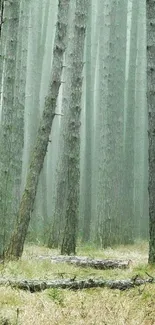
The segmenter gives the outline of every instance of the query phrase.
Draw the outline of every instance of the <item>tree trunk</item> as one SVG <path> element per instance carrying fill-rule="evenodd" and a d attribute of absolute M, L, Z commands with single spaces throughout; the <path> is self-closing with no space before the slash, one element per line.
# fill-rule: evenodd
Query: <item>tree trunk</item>
<path fill-rule="evenodd" d="M 76 280 L 72 279 L 50 280 L 12 280 L 0 279 L 0 285 L 3 286 L 9 285 L 12 287 L 10 288 L 26 290 L 32 293 L 37 292 L 39 292 L 47 289 L 56 288 L 66 289 L 73 290 L 79 290 L 91 288 L 105 288 L 122 290 L 126 290 L 134 288 L 134 287 L 144 285 L 148 283 L 154 283 L 155 281 L 153 278 L 145 279 L 138 278 L 134 280 L 135 279 L 115 280 L 111 280 L 97 279 L 87 278 L 89 279 Z"/>
<path fill-rule="evenodd" d="M 59 150 L 58 155 L 58 165 L 56 170 L 55 181 L 54 202 L 54 206 L 52 216 L 51 228 L 50 233 L 48 244 L 48 248 L 57 248 L 61 246 L 62 242 L 62 237 L 64 225 L 65 220 L 64 215 L 66 207 L 68 187 L 68 163 L 66 154 L 67 148 L 67 127 L 69 112 L 71 93 L 71 79 L 73 54 L 74 40 L 74 33 L 73 26 L 74 22 L 75 8 L 73 5 L 73 1 L 71 1 L 70 16 L 69 24 L 68 29 L 69 40 L 67 48 L 65 52 L 64 64 L 65 68 L 64 69 L 62 78 L 64 82 L 62 92 L 62 109 L 61 111 L 63 115 L 60 122 Z"/>
<path fill-rule="evenodd" d="M 135 100 L 136 98 L 135 105 L 136 108 L 135 113 L 135 135 L 134 172 L 134 198 L 135 234 L 136 238 L 139 238 L 144 240 L 148 239 L 149 214 L 147 209 L 148 207 L 148 190 L 147 186 L 148 178 L 148 147 L 147 145 L 148 141 L 148 137 L 147 130 L 148 124 L 146 96 L 146 0 L 140 0 L 139 10 L 138 25 L 137 49 L 136 70 L 135 95 L 136 93 Z"/>
<path fill-rule="evenodd" d="M 94 259 L 86 257 L 80 256 L 64 256 L 60 255 L 62 256 L 39 256 L 39 259 L 43 260 L 45 259 L 49 259 L 52 261 L 50 262 L 61 263 L 68 263 L 72 264 L 76 266 L 83 267 L 90 267 L 92 268 L 105 270 L 106 269 L 115 269 L 113 268 L 125 269 L 129 267 L 130 265 L 130 260 L 119 260 L 101 259 Z"/>
<path fill-rule="evenodd" d="M 12 211 L 13 209 L 14 223 L 18 211 L 21 197 L 22 193 L 22 187 L 21 189 L 22 181 L 22 173 L 23 157 L 24 141 L 24 137 L 25 119 L 24 121 L 25 113 L 25 96 L 26 86 L 27 64 L 28 35 L 29 13 L 29 0 L 22 0 L 20 8 L 20 15 L 18 33 L 17 53 L 16 68 L 16 80 L 14 96 L 13 117 L 13 128 L 14 132 L 13 137 L 13 159 L 14 165 L 13 194 Z M 14 224 L 10 224 L 11 231 Z"/>
<path fill-rule="evenodd" d="M 108 90 L 109 73 L 110 51 L 110 30 L 112 13 L 111 4 L 108 0 L 105 1 L 99 0 L 99 27 L 100 25 L 99 33 L 98 58 L 99 62 L 98 83 L 97 106 L 98 107 L 97 111 L 96 138 L 96 158 L 98 183 L 97 184 L 97 211 L 96 234 L 96 240 L 102 247 L 106 247 L 110 241 L 110 222 L 111 224 L 108 208 L 112 206 L 111 197 L 109 197 L 109 179 L 108 175 L 109 169 L 109 163 L 111 158 L 108 151 L 109 147 L 107 147 L 107 139 L 109 135 L 107 126 L 108 104 Z M 108 152 L 106 156 L 105 152 Z"/>
<path fill-rule="evenodd" d="M 135 119 L 135 86 L 136 66 L 137 46 L 138 16 L 139 2 L 138 0 L 135 2 L 134 0 L 132 7 L 132 11 L 130 41 L 129 59 L 128 76 L 126 90 L 126 102 L 125 122 L 124 153 L 124 175 L 123 179 L 124 179 L 123 189 L 124 197 L 123 195 L 124 203 L 123 220 L 122 225 L 123 231 L 122 242 L 125 244 L 132 244 L 134 240 L 134 179 L 134 153 Z"/>
<path fill-rule="evenodd" d="M 31 45 L 30 52 L 30 60 L 32 65 L 30 83 L 32 95 L 30 99 L 32 104 L 29 106 L 27 111 L 28 115 L 28 126 L 26 131 L 28 136 L 27 137 L 27 144 L 28 148 L 27 153 L 28 162 L 30 162 L 31 157 L 36 139 L 38 129 L 41 115 L 43 109 L 40 106 L 40 99 L 42 87 L 43 64 L 46 47 L 45 46 L 47 39 L 48 22 L 50 9 L 50 5 L 49 1 L 43 1 L 40 3 L 36 0 L 32 2 L 31 15 L 31 21 L 32 31 L 30 34 Z M 42 231 L 44 227 L 43 222 L 43 217 L 42 210 L 41 206 L 44 198 L 42 194 L 42 186 L 41 184 L 43 177 L 42 177 L 45 164 L 43 166 L 42 173 L 40 174 L 37 189 L 33 211 L 30 223 L 30 226 L 32 230 L 30 238 L 36 238 L 35 234 L 37 233 L 37 239 L 45 238 Z M 46 204 L 46 199 L 43 204 Z"/>
<path fill-rule="evenodd" d="M 14 102 L 16 79 L 17 48 L 18 32 L 19 18 L 20 4 L 20 0 L 14 0 L 13 2 L 9 1 L 4 4 L 2 32 L 1 37 L 2 47 L 5 41 L 5 49 L 6 50 L 2 49 L 4 64 L 2 63 L 3 76 L 2 85 L 2 96 L 1 94 L 2 102 L 1 120 L 0 135 L 0 255 L 2 255 L 3 251 L 8 243 L 11 229 L 14 219 L 14 181 L 15 177 L 16 163 L 14 153 L 15 141 L 16 135 L 16 131 L 14 127 L 16 124 L 16 115 L 18 108 L 14 107 Z"/>
<path fill-rule="evenodd" d="M 4 44 L 6 40 L 6 32 L 5 35 L 5 40 L 3 36 L 3 42 L 2 39 L 2 27 L 4 19 L 4 0 L 0 0 L 0 107 L 1 105 L 1 97 L 2 85 L 3 75 L 3 71 L 4 55 Z M 6 31 L 7 33 L 7 28 Z"/>
<path fill-rule="evenodd" d="M 92 64 L 91 51 L 92 29 L 92 1 L 90 1 L 88 15 L 87 29 L 86 36 L 86 55 L 85 53 L 86 58 L 85 75 L 85 108 L 85 139 L 84 164 L 84 171 L 83 175 L 84 179 L 84 187 L 83 185 L 84 194 L 81 198 L 83 207 L 83 211 L 82 212 L 83 216 L 82 239 L 83 242 L 88 242 L 90 239 L 90 234 L 92 215 L 92 139 L 93 133 L 92 135 L 93 123 L 93 96 L 92 87 L 93 83 L 92 76 Z"/>
<path fill-rule="evenodd" d="M 53 53 L 53 62 L 51 80 L 49 88 L 49 93 L 45 100 L 45 105 L 37 136 L 36 141 L 29 168 L 27 176 L 26 184 L 23 195 L 22 197 L 18 214 L 18 221 L 15 229 L 13 233 L 8 247 L 5 253 L 6 259 L 13 259 L 21 257 L 23 250 L 24 242 L 26 237 L 30 219 L 34 204 L 37 188 L 40 173 L 43 166 L 44 160 L 47 150 L 48 143 L 52 125 L 55 114 L 56 101 L 58 96 L 59 89 L 61 84 L 61 77 L 63 66 L 63 55 L 65 51 L 66 45 L 66 40 L 68 17 L 69 6 L 70 0 L 60 0 L 58 6 L 58 18 L 57 22 Z"/>
<path fill-rule="evenodd" d="M 149 230 L 150 234 L 149 249 L 149 263 L 151 264 L 155 263 L 155 103 L 155 82 L 154 84 L 155 76 L 155 51 L 154 53 L 155 47 L 155 24 L 154 20 L 155 14 L 155 2 L 152 0 L 146 2 L 147 16 L 147 89 L 148 111 L 148 116 L 149 130 L 148 134 L 149 140 L 149 182 L 148 186 L 149 194 Z"/>
<path fill-rule="evenodd" d="M 72 68 L 71 83 L 71 98 L 69 112 L 68 129 L 67 150 L 66 155 L 68 163 L 68 186 L 67 199 L 65 221 L 65 226 L 62 244 L 61 249 L 61 254 L 66 254 L 70 255 L 71 253 L 75 254 L 76 246 L 76 242 L 78 221 L 79 199 L 80 175 L 80 122 L 81 106 L 82 84 L 83 59 L 84 57 L 84 46 L 86 27 L 86 21 L 88 9 L 89 0 L 76 0 L 75 20 L 74 37 L 73 64 Z"/>

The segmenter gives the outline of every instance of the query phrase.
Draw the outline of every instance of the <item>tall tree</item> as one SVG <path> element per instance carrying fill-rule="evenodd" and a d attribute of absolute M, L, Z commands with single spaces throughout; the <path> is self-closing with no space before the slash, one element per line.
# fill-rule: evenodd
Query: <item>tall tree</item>
<path fill-rule="evenodd" d="M 50 11 L 50 4 L 49 0 L 43 2 L 33 1 L 31 11 L 31 22 L 32 30 L 30 34 L 31 47 L 30 48 L 30 60 L 32 69 L 30 71 L 30 82 L 29 87 L 31 87 L 31 99 L 30 97 L 31 104 L 27 108 L 28 117 L 27 132 L 27 148 L 28 146 L 27 154 L 28 162 L 31 156 L 36 138 L 39 125 L 40 117 L 42 112 L 42 108 L 40 108 L 40 96 L 41 92 L 44 56 L 46 48 L 45 47 L 47 34 L 49 13 Z M 44 185 L 44 192 L 42 192 L 42 184 L 45 179 L 44 175 L 45 163 L 43 169 L 40 176 L 39 181 L 34 207 L 31 220 L 31 226 L 33 230 L 32 237 L 36 231 L 40 236 L 43 235 L 41 224 L 45 228 L 42 222 L 43 215 L 41 215 L 42 211 L 42 204 L 43 202 L 45 207 L 46 203 L 46 191 Z M 44 196 L 44 199 L 41 197 Z"/>
<path fill-rule="evenodd" d="M 123 140 L 124 110 L 124 98 L 125 72 L 126 50 L 127 17 L 127 0 L 114 1 L 112 3 L 111 15 L 110 38 L 109 78 L 108 83 L 108 95 L 109 93 L 107 104 L 107 123 L 108 133 L 105 151 L 105 161 L 107 161 L 106 169 L 107 168 L 106 174 L 107 176 L 104 181 L 108 183 L 106 185 L 107 189 L 104 197 L 108 200 L 107 207 L 107 212 L 105 209 L 105 216 L 109 214 L 109 226 L 110 236 L 108 245 L 120 244 L 121 240 L 121 232 L 122 210 L 123 204 L 122 200 L 123 190 L 123 180 L 122 176 L 123 170 Z"/>
<path fill-rule="evenodd" d="M 11 237 L 9 245 L 5 253 L 6 257 L 10 259 L 13 258 L 18 258 L 22 255 L 24 243 L 26 237 L 31 215 L 33 209 L 39 178 L 40 173 L 42 169 L 46 153 L 53 120 L 56 114 L 55 111 L 58 94 L 61 83 L 61 77 L 63 66 L 63 55 L 65 51 L 66 45 L 66 36 L 67 32 L 68 16 L 69 6 L 70 0 L 59 0 L 58 7 L 58 13 L 55 38 L 53 50 L 53 58 L 52 71 L 48 95 L 45 100 L 45 105 L 39 127 L 34 149 L 32 154 L 25 187 L 21 201 L 18 214 L 17 223 L 14 231 Z"/>
<path fill-rule="evenodd" d="M 148 114 L 149 132 L 148 130 L 149 142 L 149 184 L 148 188 L 149 192 L 149 230 L 150 234 L 149 249 L 149 263 L 151 264 L 155 263 L 155 82 L 154 84 L 155 76 L 155 55 L 154 51 L 155 47 L 155 25 L 154 21 L 155 13 L 155 1 L 151 0 L 146 1 L 147 25 L 147 94 Z"/>
<path fill-rule="evenodd" d="M 68 184 L 67 199 L 65 215 L 65 227 L 64 231 L 62 244 L 61 249 L 61 254 L 75 254 L 76 247 L 77 233 L 78 222 L 79 202 L 80 176 L 80 123 L 81 105 L 82 87 L 82 83 L 83 75 L 82 77 L 84 54 L 84 48 L 86 29 L 86 24 L 89 1 L 87 0 L 76 0 L 75 18 L 74 37 L 73 62 L 71 77 L 71 95 L 69 111 L 68 122 L 68 129 L 67 150 L 66 154 L 68 166 Z"/>
<path fill-rule="evenodd" d="M 64 225 L 64 217 L 66 201 L 67 197 L 68 185 L 68 166 L 66 154 L 67 146 L 67 134 L 68 118 L 70 102 L 71 84 L 71 80 L 73 53 L 73 46 L 74 46 L 73 42 L 74 30 L 73 28 L 75 11 L 75 2 L 72 0 L 70 3 L 70 10 L 68 28 L 68 35 L 69 39 L 66 51 L 65 52 L 64 65 L 64 69 L 62 78 L 63 82 L 62 87 L 62 101 L 61 110 L 62 116 L 60 122 L 59 152 L 58 153 L 58 165 L 56 170 L 55 181 L 54 202 L 52 212 L 52 216 L 50 234 L 48 242 L 48 247 L 57 247 L 61 245 L 62 240 L 62 236 Z"/>
<path fill-rule="evenodd" d="M 30 2 L 29 25 L 29 30 L 27 70 L 26 90 L 25 107 L 25 135 L 23 161 L 22 186 L 24 190 L 31 152 L 36 138 L 39 119 L 41 117 L 44 106 L 45 97 L 47 93 L 50 80 L 52 60 L 53 56 L 53 44 L 55 33 L 57 14 L 58 1 L 56 0 L 51 2 L 50 0 L 42 1 L 43 5 L 38 8 L 38 1 L 34 0 Z M 44 242 L 47 237 L 47 233 L 49 224 L 49 219 L 51 215 L 52 206 L 51 193 L 53 186 L 53 177 L 50 176 L 53 174 L 52 160 L 55 159 L 56 154 L 53 155 L 53 150 L 52 145 L 50 142 L 49 144 L 44 164 L 43 169 L 39 178 L 39 182 L 33 211 L 28 233 L 27 240 Z M 52 143 L 55 143 L 55 137 L 53 138 L 53 132 L 52 133 Z M 55 129 L 52 127 L 53 131 L 55 136 Z M 42 17 L 38 20 L 38 15 Z M 55 122 L 57 122 L 59 118 L 56 118 Z M 46 225 L 43 224 L 46 219 Z M 47 209 L 47 203 L 48 205 L 48 212 Z M 44 235 L 46 231 L 46 237 Z"/>
<path fill-rule="evenodd" d="M 138 23 L 137 52 L 136 66 L 135 99 L 136 108 L 135 111 L 135 142 L 134 165 L 134 201 L 135 231 L 135 236 L 144 239 L 148 238 L 148 220 L 149 222 L 148 213 L 148 190 L 147 186 L 148 176 L 148 148 L 147 144 L 148 140 L 147 127 L 147 120 L 146 97 L 146 0 L 140 0 Z"/>
<path fill-rule="evenodd" d="M 18 108 L 14 106 L 15 100 L 16 73 L 17 55 L 17 49 L 18 31 L 20 12 L 20 0 L 4 2 L 3 13 L 3 22 L 1 32 L 1 45 L 4 45 L 4 40 L 7 34 L 7 38 L 5 41 L 5 50 L 2 57 L 4 61 L 2 70 L 4 75 L 2 89 L 2 108 L 1 117 L 0 140 L 0 217 L 0 254 L 1 255 L 8 242 L 8 240 L 12 225 L 14 217 L 14 181 L 16 166 L 16 158 L 14 154 L 14 149 L 16 137 L 16 115 Z M 21 159 L 21 157 L 17 156 Z"/>
<path fill-rule="evenodd" d="M 108 177 L 109 165 L 108 165 L 110 157 L 108 153 L 107 157 L 105 153 L 106 148 L 108 152 L 109 146 L 107 149 L 107 139 L 109 135 L 108 133 L 109 131 L 107 127 L 108 101 L 108 79 L 109 74 L 110 42 L 109 43 L 110 35 L 110 24 L 112 7 L 110 2 L 107 0 L 104 2 L 101 0 L 99 0 L 99 11 L 100 19 L 99 24 L 100 28 L 99 33 L 99 41 L 98 58 L 99 62 L 98 83 L 97 106 L 98 106 L 97 113 L 97 118 L 96 145 L 97 149 L 98 169 L 97 199 L 97 211 L 96 234 L 96 239 L 102 246 L 106 246 L 109 239 L 110 233 L 109 229 L 110 223 L 109 224 L 110 218 L 108 208 L 111 198 L 109 196 L 108 187 L 110 186 Z M 111 114 L 111 112 L 108 113 Z"/>
<path fill-rule="evenodd" d="M 90 237 L 90 234 L 92 214 L 92 138 L 93 134 L 92 130 L 93 112 L 93 95 L 92 90 L 93 86 L 92 79 L 92 62 L 91 55 L 92 53 L 91 49 L 92 33 L 92 1 L 90 1 L 89 6 L 87 26 L 86 37 L 86 47 L 85 54 L 86 58 L 85 71 L 85 146 L 84 169 L 84 192 L 85 194 L 83 198 L 83 226 L 82 237 L 83 241 L 89 241 Z"/>
<path fill-rule="evenodd" d="M 24 121 L 25 109 L 25 96 L 26 86 L 27 64 L 28 35 L 29 15 L 29 0 L 21 0 L 20 8 L 20 12 L 18 34 L 17 50 L 16 71 L 15 88 L 14 95 L 13 118 L 13 160 L 14 164 L 13 195 L 13 202 L 12 206 L 15 220 L 19 206 L 21 196 L 22 192 L 22 170 L 23 160 L 24 138 L 24 131 L 25 125 Z"/>
<path fill-rule="evenodd" d="M 124 161 L 124 184 L 123 191 L 124 195 L 123 200 L 124 198 L 124 204 L 123 233 L 124 237 L 123 241 L 125 245 L 126 244 L 133 243 L 134 237 L 134 144 L 135 126 L 135 111 L 136 107 L 135 96 L 135 85 L 136 69 L 137 47 L 138 16 L 139 2 L 138 0 L 132 2 L 132 11 L 131 24 L 130 43 L 129 55 L 128 68 L 128 74 L 126 90 L 126 99 L 125 124 Z"/>
<path fill-rule="evenodd" d="M 1 94 L 2 88 L 3 72 L 4 55 L 4 45 L 6 40 L 7 30 L 6 28 L 5 30 L 5 39 L 4 36 L 4 28 L 3 31 L 3 38 L 2 35 L 2 26 L 4 22 L 4 0 L 0 0 L 0 106 L 1 104 Z"/>

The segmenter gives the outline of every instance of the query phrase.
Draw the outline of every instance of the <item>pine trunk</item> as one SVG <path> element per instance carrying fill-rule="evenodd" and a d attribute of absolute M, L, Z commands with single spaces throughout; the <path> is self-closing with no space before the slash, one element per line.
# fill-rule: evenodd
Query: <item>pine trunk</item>
<path fill-rule="evenodd" d="M 67 142 L 68 142 L 66 155 L 68 163 L 68 188 L 65 221 L 65 226 L 62 244 L 61 249 L 61 254 L 75 254 L 76 246 L 76 242 L 78 222 L 79 200 L 80 178 L 80 122 L 81 106 L 82 84 L 83 59 L 84 57 L 84 48 L 86 28 L 86 21 L 88 9 L 88 0 L 77 0 L 76 3 L 75 19 L 74 40 L 73 61 L 71 81 L 71 96 L 69 116 L 68 125 L 68 137 Z"/>
<path fill-rule="evenodd" d="M 45 105 L 36 140 L 35 146 L 33 152 L 27 176 L 26 184 L 23 195 L 22 197 L 18 214 L 18 221 L 15 229 L 11 237 L 9 245 L 5 254 L 7 259 L 18 259 L 22 255 L 24 243 L 26 237 L 31 215 L 33 209 L 39 178 L 39 176 L 43 166 L 44 160 L 47 150 L 48 143 L 52 125 L 55 114 L 56 101 L 58 96 L 59 90 L 61 83 L 61 77 L 63 66 L 63 55 L 65 51 L 66 45 L 66 40 L 68 17 L 69 6 L 70 0 L 60 0 L 58 6 L 58 16 L 56 29 L 56 33 L 53 52 L 53 62 L 51 79 L 48 96 L 47 96 L 45 101 Z"/>
<path fill-rule="evenodd" d="M 146 2 L 147 6 L 147 64 L 147 89 L 148 111 L 148 116 L 149 130 L 148 134 L 149 138 L 149 188 L 148 186 L 149 192 L 149 229 L 150 233 L 149 250 L 149 263 L 151 264 L 155 263 L 155 104 L 154 106 L 155 100 L 155 82 L 154 84 L 155 76 L 155 55 L 154 51 L 155 47 L 155 24 L 154 20 L 155 14 L 155 2 L 152 0 Z"/>
<path fill-rule="evenodd" d="M 3 21 L 1 33 L 1 46 L 3 47 L 5 42 L 5 51 L 2 47 L 2 71 L 3 69 L 2 91 L 1 98 L 2 98 L 0 138 L 0 255 L 2 255 L 4 249 L 8 243 L 9 238 L 12 224 L 14 220 L 14 191 L 15 161 L 14 157 L 15 135 L 15 130 L 14 126 L 16 123 L 16 106 L 14 109 L 14 102 L 16 79 L 16 72 L 17 50 L 18 30 L 19 20 L 20 0 L 14 0 L 13 2 L 9 1 L 4 3 L 3 14 Z"/>

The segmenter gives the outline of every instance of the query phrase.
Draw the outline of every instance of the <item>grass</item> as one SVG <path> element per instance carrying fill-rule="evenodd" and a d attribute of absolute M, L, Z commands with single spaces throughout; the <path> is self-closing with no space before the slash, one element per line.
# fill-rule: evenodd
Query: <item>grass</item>
<path fill-rule="evenodd" d="M 21 325 L 77 325 L 81 324 L 90 325 L 98 325 L 102 324 L 111 325 L 151 325 L 155 324 L 155 286 L 150 284 L 122 292 L 118 290 L 100 289 L 87 289 L 75 292 L 67 290 L 55 289 L 51 289 L 41 292 L 32 294 L 28 292 L 13 289 L 10 286 L 0 287 L 0 324 Z M 34 258 L 40 256 L 53 255 L 59 253 L 55 250 L 50 250 L 44 247 L 30 246 L 26 246 L 22 259 L 16 262 L 9 262 L 4 265 L 0 265 L 0 276 L 5 278 L 26 279 L 48 279 L 59 278 L 62 272 L 65 273 L 65 277 L 71 277 L 76 274 L 77 278 L 96 277 L 102 277 L 108 279 L 121 279 L 130 278 L 137 274 L 142 277 L 147 277 L 146 272 L 155 277 L 155 268 L 147 265 L 147 259 L 148 245 L 145 243 L 138 243 L 133 246 L 121 246 L 114 249 L 98 250 L 92 247 L 78 247 L 77 254 L 96 258 L 129 259 L 132 261 L 129 270 L 108 270 L 104 271 L 77 267 L 66 264 L 55 264 L 50 262 L 50 260 L 39 260 Z"/>

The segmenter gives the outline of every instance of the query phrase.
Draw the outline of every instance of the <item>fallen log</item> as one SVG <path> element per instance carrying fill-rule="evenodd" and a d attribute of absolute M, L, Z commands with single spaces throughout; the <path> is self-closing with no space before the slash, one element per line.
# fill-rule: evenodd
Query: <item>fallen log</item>
<path fill-rule="evenodd" d="M 26 290 L 32 293 L 52 288 L 57 288 L 73 290 L 78 290 L 92 288 L 104 288 L 124 290 L 130 289 L 135 287 L 149 283 L 155 283 L 155 279 L 153 278 L 144 279 L 138 278 L 134 279 L 116 280 L 111 280 L 97 279 L 87 278 L 89 279 L 77 280 L 72 279 L 52 280 L 14 280 L 0 279 L 0 284 L 1 286 L 5 286 L 9 285 L 13 288 L 17 288 L 19 289 Z"/>
<path fill-rule="evenodd" d="M 131 262 L 131 260 L 119 260 L 101 259 L 94 259 L 86 257 L 78 256 L 39 256 L 39 259 L 49 259 L 54 263 L 67 263 L 82 267 L 89 267 L 97 269 L 101 269 L 101 270 L 118 268 L 121 269 L 125 269 L 129 267 Z"/>

